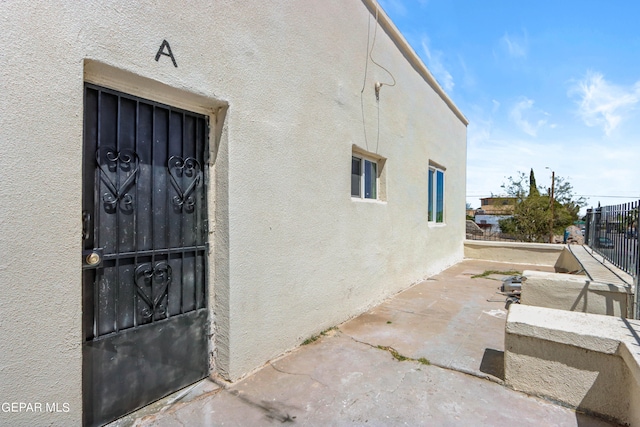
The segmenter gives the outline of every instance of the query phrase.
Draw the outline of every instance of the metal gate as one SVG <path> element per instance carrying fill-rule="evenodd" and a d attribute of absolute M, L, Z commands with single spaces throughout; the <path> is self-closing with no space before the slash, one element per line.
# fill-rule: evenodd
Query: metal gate
<path fill-rule="evenodd" d="M 101 425 L 207 376 L 208 372 L 207 341 L 207 205 L 206 200 L 208 137 L 208 117 L 93 85 L 85 84 L 83 174 L 83 378 L 84 420 L 85 425 Z"/>

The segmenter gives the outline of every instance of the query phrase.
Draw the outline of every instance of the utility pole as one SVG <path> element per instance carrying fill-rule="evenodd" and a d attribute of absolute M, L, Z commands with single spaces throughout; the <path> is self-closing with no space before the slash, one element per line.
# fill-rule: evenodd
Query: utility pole
<path fill-rule="evenodd" d="M 554 218 L 554 189 L 555 177 L 555 173 L 556 172 L 552 171 L 552 184 L 550 194 L 550 210 L 551 214 L 550 221 L 550 228 L 549 243 L 553 243 L 554 241 L 554 234 L 553 230 Z"/>

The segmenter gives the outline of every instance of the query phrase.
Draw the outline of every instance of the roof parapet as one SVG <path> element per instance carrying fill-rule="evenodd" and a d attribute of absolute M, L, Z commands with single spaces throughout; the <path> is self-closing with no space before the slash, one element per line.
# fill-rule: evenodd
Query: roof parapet
<path fill-rule="evenodd" d="M 409 44 L 402 34 L 376 0 L 361 0 L 364 4 L 375 17 L 376 11 L 378 15 L 378 22 L 414 68 L 425 80 L 443 100 L 452 111 L 462 122 L 466 126 L 469 124 L 468 120 L 442 88 L 435 78 L 415 51 Z"/>

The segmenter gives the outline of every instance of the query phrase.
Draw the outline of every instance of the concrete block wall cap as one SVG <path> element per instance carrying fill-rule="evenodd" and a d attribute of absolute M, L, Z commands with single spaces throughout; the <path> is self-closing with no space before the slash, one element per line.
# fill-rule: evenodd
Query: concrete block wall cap
<path fill-rule="evenodd" d="M 620 343 L 628 334 L 628 330 L 621 319 L 609 316 L 559 310 L 541 307 L 521 305 L 511 305 L 507 317 L 506 334 L 525 336 L 550 341 L 613 355 L 619 351 Z"/>
<path fill-rule="evenodd" d="M 519 323 L 508 323 L 506 330 L 508 334 L 533 338 L 541 340 L 548 341 L 601 353 L 614 355 L 618 353 L 621 341 L 600 336 L 579 334 L 561 330 L 545 328 Z"/>
<path fill-rule="evenodd" d="M 633 288 L 621 281 L 616 283 L 608 283 L 603 281 L 589 280 L 587 276 L 575 275 L 564 273 L 558 273 L 527 270 L 523 271 L 524 280 L 534 281 L 541 280 L 559 281 L 573 283 L 583 283 L 588 285 L 590 290 L 596 291 L 633 294 Z"/>
<path fill-rule="evenodd" d="M 624 283 L 631 286 L 634 282 L 631 275 L 612 264 L 596 252 L 593 252 L 590 248 L 588 251 L 586 246 L 569 246 L 569 250 L 575 258 L 592 276 L 597 276 L 599 270 L 604 271 L 606 275 L 610 271 L 616 276 L 620 283 Z M 591 271 L 591 266 L 595 266 L 593 271 Z"/>
<path fill-rule="evenodd" d="M 586 281 L 592 291 L 593 290 L 609 292 L 623 293 L 633 295 L 634 292 L 633 287 L 625 284 L 612 283 L 608 283 L 599 281 L 591 281 L 587 279 Z"/>
<path fill-rule="evenodd" d="M 471 240 L 465 240 L 464 244 L 471 246 L 489 246 L 498 247 L 515 248 L 530 249 L 543 250 L 553 252 L 560 252 L 567 246 L 565 245 L 544 243 L 512 242 L 497 242 L 493 241 Z"/>
<path fill-rule="evenodd" d="M 576 282 L 580 282 L 584 283 L 586 280 L 586 276 L 580 276 L 563 273 L 546 272 L 542 271 L 524 270 L 522 275 L 528 279 L 545 279 L 565 281 Z"/>

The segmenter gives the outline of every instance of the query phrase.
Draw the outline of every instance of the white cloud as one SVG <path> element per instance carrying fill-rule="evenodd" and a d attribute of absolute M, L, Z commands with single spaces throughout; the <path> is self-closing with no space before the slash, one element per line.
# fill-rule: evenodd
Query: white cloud
<path fill-rule="evenodd" d="M 527 55 L 527 46 L 528 44 L 526 32 L 524 32 L 522 37 L 510 35 L 507 32 L 500 40 L 501 43 L 511 57 L 518 58 L 525 58 Z"/>
<path fill-rule="evenodd" d="M 536 137 L 539 129 L 547 123 L 546 118 L 540 118 L 543 117 L 548 116 L 548 113 L 533 107 L 534 101 L 527 98 L 523 98 L 514 105 L 510 112 L 510 118 L 522 131 L 531 136 Z"/>
<path fill-rule="evenodd" d="M 441 51 L 429 49 L 429 37 L 423 36 L 421 42 L 424 54 L 426 58 L 427 66 L 437 80 L 447 92 L 451 92 L 455 86 L 452 76 L 445 67 L 442 60 L 443 54 Z"/>
<path fill-rule="evenodd" d="M 469 122 L 468 129 L 468 135 L 467 137 L 468 147 L 479 148 L 486 142 L 491 140 L 491 132 L 493 124 L 492 124 L 491 120 L 484 120 L 477 118 Z"/>
<path fill-rule="evenodd" d="M 636 184 L 640 179 L 640 169 L 637 168 L 636 159 L 640 157 L 640 145 L 628 144 L 628 139 L 619 140 L 610 140 L 605 147 L 600 139 L 594 135 L 586 138 L 582 135 L 572 135 L 570 131 L 559 135 L 556 132 L 536 139 L 524 138 L 519 131 L 515 133 L 501 124 L 505 122 L 490 117 L 490 105 L 485 108 L 468 108 L 469 117 L 467 156 L 467 200 L 474 208 L 480 205 L 479 198 L 503 193 L 500 185 L 506 181 L 508 176 L 515 176 L 519 170 L 528 174 L 530 169 L 534 169 L 538 184 L 548 186 L 551 178 L 551 170 L 555 171 L 556 175 L 566 178 L 572 184 L 575 194 L 587 196 L 588 206 L 605 205 L 622 203 L 640 198 L 640 191 Z M 620 198 L 611 196 L 625 196 Z"/>
<path fill-rule="evenodd" d="M 639 199 L 640 192 L 635 184 L 640 177 L 635 161 L 640 155 L 640 146 L 627 149 L 618 146 L 613 150 L 626 153 L 623 157 L 610 158 L 600 155 L 605 152 L 599 142 L 568 141 L 564 140 L 538 142 L 507 135 L 495 136 L 498 130 L 487 134 L 486 129 L 474 129 L 469 126 L 469 138 L 475 140 L 475 144 L 468 144 L 467 201 L 474 207 L 479 207 L 479 197 L 487 197 L 491 194 L 500 195 L 503 191 L 500 185 L 506 182 L 508 176 L 516 176 L 518 170 L 527 174 L 533 167 L 538 185 L 550 186 L 551 172 L 544 168 L 548 167 L 561 177 L 568 178 L 574 189 L 575 194 L 587 196 L 588 206 L 616 204 Z M 628 198 L 614 198 L 610 196 L 624 196 Z"/>
<path fill-rule="evenodd" d="M 569 97 L 578 97 L 578 114 L 586 125 L 591 127 L 601 126 L 608 137 L 629 114 L 640 100 L 640 81 L 636 82 L 631 88 L 613 84 L 605 80 L 602 74 L 595 72 L 589 71 L 584 78 L 573 85 L 568 92 Z"/>
<path fill-rule="evenodd" d="M 460 68 L 462 71 L 463 78 L 462 79 L 464 86 L 468 88 L 476 86 L 476 79 L 473 73 L 468 68 L 464 59 L 461 55 L 458 55 L 458 61 Z"/>

